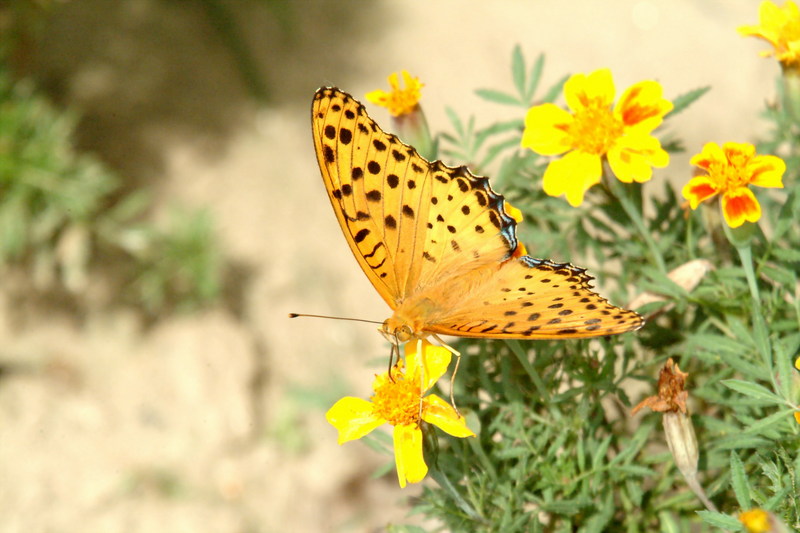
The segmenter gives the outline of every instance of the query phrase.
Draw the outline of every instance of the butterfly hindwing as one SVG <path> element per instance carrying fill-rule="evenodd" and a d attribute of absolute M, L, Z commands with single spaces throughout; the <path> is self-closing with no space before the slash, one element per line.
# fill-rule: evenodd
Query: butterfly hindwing
<path fill-rule="evenodd" d="M 637 313 L 614 306 L 591 290 L 590 278 L 584 270 L 565 263 L 560 263 L 523 256 L 506 262 L 485 282 L 465 295 L 457 306 L 447 309 L 442 308 L 440 316 L 430 317 L 431 323 L 428 328 L 430 332 L 468 337 L 520 338 L 543 339 L 593 337 L 620 333 L 640 328 L 644 321 Z"/>

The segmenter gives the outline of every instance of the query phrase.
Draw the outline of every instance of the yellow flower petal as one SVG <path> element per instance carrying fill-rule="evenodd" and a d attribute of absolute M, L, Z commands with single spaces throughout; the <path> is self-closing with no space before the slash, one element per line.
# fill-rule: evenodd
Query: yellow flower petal
<path fill-rule="evenodd" d="M 726 221 L 731 228 L 735 228 L 741 226 L 745 221 L 756 222 L 760 219 L 761 213 L 760 205 L 751 190 L 745 187 L 741 187 L 732 191 L 725 192 L 722 197 L 722 207 L 723 215 Z"/>
<path fill-rule="evenodd" d="M 387 422 L 374 414 L 372 403 L 364 399 L 352 397 L 345 397 L 336 402 L 326 413 L 326 420 L 339 431 L 338 444 L 361 438 L 382 424 Z"/>
<path fill-rule="evenodd" d="M 633 85 L 624 92 L 616 106 L 614 112 L 626 126 L 635 126 L 640 133 L 649 133 L 662 123 L 664 115 L 673 109 L 673 103 L 663 98 L 663 87 L 655 81 L 643 81 Z"/>
<path fill-rule="evenodd" d="M 407 483 L 416 483 L 422 481 L 427 474 L 428 468 L 424 461 L 422 439 L 422 433 L 420 429 L 415 426 L 400 425 L 395 427 L 393 433 L 393 437 L 396 465 L 399 483 L 401 488 L 405 487 Z"/>
<path fill-rule="evenodd" d="M 782 177 L 786 169 L 785 163 L 781 158 L 770 155 L 754 156 L 749 162 L 747 166 L 747 170 L 751 176 L 750 180 L 750 184 L 761 187 L 770 188 L 783 188 Z"/>
<path fill-rule="evenodd" d="M 553 104 L 548 103 L 533 107 L 527 111 L 525 122 L 525 127 L 520 145 L 542 155 L 558 155 L 571 149 L 571 137 L 569 133 L 570 126 L 574 119 L 570 113 Z"/>
<path fill-rule="evenodd" d="M 794 412 L 794 417 L 798 424 L 800 424 L 800 410 Z"/>
<path fill-rule="evenodd" d="M 718 144 L 713 142 L 709 142 L 704 145 L 700 153 L 692 157 L 690 161 L 690 164 L 707 170 L 709 166 L 712 162 L 723 161 L 727 158 Z"/>
<path fill-rule="evenodd" d="M 577 112 L 588 107 L 610 107 L 613 102 L 615 94 L 615 88 L 610 70 L 606 68 L 597 70 L 588 75 L 576 74 L 570 77 L 564 85 L 564 95 L 567 105 L 572 111 Z"/>
<path fill-rule="evenodd" d="M 583 201 L 585 192 L 592 186 L 600 182 L 602 171 L 602 166 L 600 156 L 577 151 L 572 151 L 560 159 L 551 162 L 545 171 L 543 178 L 543 189 L 549 196 L 558 196 L 565 194 L 568 202 L 574 207 L 578 207 Z"/>
<path fill-rule="evenodd" d="M 424 364 L 424 379 L 421 392 L 423 393 L 431 388 L 446 372 L 451 360 L 451 352 L 445 348 L 440 346 L 436 346 L 424 339 L 420 342 L 416 341 L 411 341 L 405 344 L 405 350 L 407 370 L 406 373 L 407 379 L 420 380 L 420 358 Z M 421 358 L 418 353 L 418 346 L 420 343 L 422 347 L 422 353 Z"/>
<path fill-rule="evenodd" d="M 454 408 L 447 402 L 441 398 L 435 395 L 430 395 L 425 398 L 422 419 L 425 421 L 438 427 L 450 435 L 461 438 L 475 436 L 474 432 L 467 427 L 465 418 L 457 414 Z"/>
<path fill-rule="evenodd" d="M 785 66 L 796 65 L 800 60 L 800 48 L 797 43 L 800 39 L 800 11 L 794 2 L 788 1 L 780 8 L 772 2 L 765 1 L 761 3 L 759 11 L 759 25 L 740 26 L 737 31 L 744 36 L 752 36 L 766 40 L 773 46 L 773 50 L 761 52 L 764 57 L 774 56 Z"/>
<path fill-rule="evenodd" d="M 696 209 L 700 203 L 715 195 L 719 192 L 714 181 L 707 176 L 696 176 L 689 181 L 682 189 L 682 194 L 685 199 L 689 200 L 691 209 Z"/>
<path fill-rule="evenodd" d="M 506 201 L 504 203 L 504 209 L 506 213 L 518 223 L 522 222 L 523 218 L 522 212 L 518 209 Z"/>
<path fill-rule="evenodd" d="M 625 135 L 608 153 L 609 164 L 615 176 L 621 181 L 627 183 L 635 181 L 641 183 L 649 180 L 652 176 L 653 167 L 660 168 L 667 167 L 669 160 L 669 155 L 662 149 L 658 139 L 648 134 Z"/>

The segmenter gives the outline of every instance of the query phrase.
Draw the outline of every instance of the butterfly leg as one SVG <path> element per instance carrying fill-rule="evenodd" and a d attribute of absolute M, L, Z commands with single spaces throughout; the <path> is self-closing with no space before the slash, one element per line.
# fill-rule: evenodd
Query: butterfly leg
<path fill-rule="evenodd" d="M 395 343 L 391 344 L 390 352 L 389 365 L 387 373 L 389 378 L 392 383 L 394 383 L 394 378 L 392 374 L 395 351 L 397 352 L 398 362 L 400 357 L 399 346 Z"/>
<path fill-rule="evenodd" d="M 433 334 L 432 336 L 439 342 L 441 346 L 445 348 L 449 351 L 456 357 L 456 361 L 453 372 L 450 379 L 450 402 L 456 413 L 459 417 L 462 416 L 455 403 L 454 396 L 454 382 L 461 360 L 461 353 L 446 343 L 437 335 Z"/>

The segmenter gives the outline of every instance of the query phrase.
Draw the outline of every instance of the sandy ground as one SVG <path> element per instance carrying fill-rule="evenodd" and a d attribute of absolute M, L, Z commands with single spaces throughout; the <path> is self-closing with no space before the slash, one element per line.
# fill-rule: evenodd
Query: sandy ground
<path fill-rule="evenodd" d="M 713 93 L 669 124 L 690 150 L 658 176 L 683 181 L 689 174 L 688 157 L 708 141 L 751 140 L 765 128 L 757 113 L 772 93 L 777 64 L 757 57 L 761 44 L 738 37 L 735 27 L 758 21 L 756 1 L 489 2 L 446 0 L 435 2 L 337 2 L 330 0 L 292 2 L 286 11 L 265 9 L 253 3 L 234 2 L 235 21 L 269 89 L 269 104 L 259 106 L 250 96 L 227 47 L 198 2 L 73 0 L 56 10 L 36 53 L 31 74 L 53 99 L 83 112 L 79 142 L 125 176 L 129 187 L 150 186 L 157 192 L 159 213 L 173 203 L 208 208 L 216 219 L 219 238 L 242 292 L 234 302 L 191 316 L 166 316 L 148 328 L 130 308 L 91 309 L 81 317 L 44 305 L 20 308 L 8 287 L 0 294 L 0 363 L 9 371 L 0 378 L 0 533 L 144 531 L 181 532 L 374 531 L 403 520 L 418 487 L 400 490 L 393 474 L 372 480 L 371 474 L 388 460 L 358 442 L 339 447 L 323 413 L 342 394 L 368 396 L 372 375 L 382 368 L 387 347 L 370 326 L 342 322 L 286 319 L 290 310 L 383 320 L 388 312 L 352 259 L 325 197 L 309 135 L 309 105 L 315 88 L 333 83 L 358 96 L 384 86 L 387 73 L 404 67 L 425 81 L 424 106 L 433 131 L 446 129 L 444 106 L 478 117 L 479 124 L 510 116 L 510 110 L 486 105 L 472 93 L 477 87 L 510 87 L 509 61 L 512 47 L 519 42 L 530 59 L 540 52 L 547 54 L 546 84 L 566 74 L 610 66 L 620 89 L 647 77 L 660 80 L 669 98 L 700 86 L 713 85 Z M 386 112 L 372 109 L 373 116 L 386 124 Z"/>

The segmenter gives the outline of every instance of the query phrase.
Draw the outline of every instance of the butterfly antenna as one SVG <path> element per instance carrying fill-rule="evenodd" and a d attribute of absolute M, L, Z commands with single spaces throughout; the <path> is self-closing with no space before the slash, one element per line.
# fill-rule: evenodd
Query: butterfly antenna
<path fill-rule="evenodd" d="M 309 314 L 293 313 L 289 313 L 288 316 L 290 318 L 305 317 L 312 318 L 318 318 L 338 320 L 353 321 L 375 324 L 382 324 L 382 322 L 364 319 L 345 317 L 330 316 L 324 315 Z"/>

